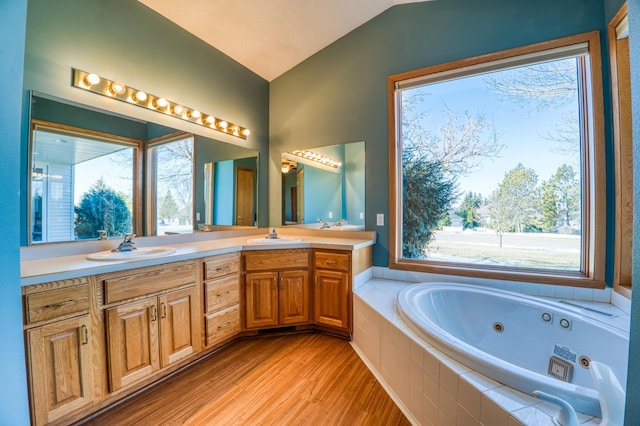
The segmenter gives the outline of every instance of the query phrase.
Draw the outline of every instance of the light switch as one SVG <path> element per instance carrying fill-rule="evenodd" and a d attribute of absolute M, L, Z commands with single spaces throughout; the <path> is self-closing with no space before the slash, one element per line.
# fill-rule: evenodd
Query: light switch
<path fill-rule="evenodd" d="M 196 212 L 196 220 L 199 221 L 200 221 L 200 212 Z"/>
<path fill-rule="evenodd" d="M 328 212 L 328 217 L 329 219 L 333 218 L 333 214 L 332 212 Z"/>
<path fill-rule="evenodd" d="M 376 225 L 379 226 L 384 226 L 384 214 L 377 214 L 376 217 Z"/>

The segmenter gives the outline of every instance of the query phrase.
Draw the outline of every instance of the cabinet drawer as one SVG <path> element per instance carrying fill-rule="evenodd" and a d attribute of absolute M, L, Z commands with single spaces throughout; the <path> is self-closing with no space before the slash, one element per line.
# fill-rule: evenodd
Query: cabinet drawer
<path fill-rule="evenodd" d="M 245 252 L 244 256 L 245 260 L 245 271 L 251 271 L 282 269 L 295 268 L 297 269 L 309 267 L 309 257 L 308 250 L 302 250 L 271 250 L 263 251 Z"/>
<path fill-rule="evenodd" d="M 209 346 L 219 342 L 240 332 L 240 319 L 239 306 L 235 304 L 234 306 L 206 316 L 206 345 Z"/>
<path fill-rule="evenodd" d="M 109 304 L 150 294 L 158 293 L 185 285 L 195 283 L 196 279 L 195 261 L 186 261 L 153 267 L 145 268 L 136 273 L 117 273 L 104 275 L 99 278 L 104 282 L 105 304 Z"/>
<path fill-rule="evenodd" d="M 88 283 L 73 286 L 49 290 L 37 293 L 29 294 L 25 296 L 25 307 L 27 323 L 32 324 L 36 322 L 48 320 L 70 314 L 88 312 L 89 306 L 89 287 Z"/>
<path fill-rule="evenodd" d="M 205 283 L 205 300 L 206 312 L 214 312 L 239 303 L 239 279 L 237 275 L 227 277 Z"/>
<path fill-rule="evenodd" d="M 227 255 L 223 255 L 207 258 L 204 263 L 204 279 L 207 280 L 231 274 L 237 274 L 239 271 L 240 260 L 239 262 L 239 252 Z"/>
<path fill-rule="evenodd" d="M 326 252 L 322 251 L 316 251 L 314 255 L 314 266 L 317 268 L 323 268 L 335 270 L 349 271 L 349 255 L 345 253 Z"/>

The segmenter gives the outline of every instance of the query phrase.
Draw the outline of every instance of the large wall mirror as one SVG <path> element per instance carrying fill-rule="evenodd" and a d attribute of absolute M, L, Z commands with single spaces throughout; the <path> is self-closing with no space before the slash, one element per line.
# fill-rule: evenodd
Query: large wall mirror
<path fill-rule="evenodd" d="M 118 237 L 132 232 L 138 235 L 159 235 L 192 232 L 199 229 L 212 230 L 216 225 L 231 226 L 257 226 L 258 151 L 253 150 L 198 135 L 182 132 L 165 126 L 117 115 L 35 93 L 31 97 L 30 121 L 31 127 L 28 174 L 29 200 L 25 210 L 28 215 L 28 228 L 21 237 L 22 244 L 30 244 L 98 239 L 102 230 L 109 237 Z"/>
<path fill-rule="evenodd" d="M 363 230 L 365 225 L 365 141 L 303 150 L 292 150 L 281 154 L 283 217 L 283 225 L 311 228 L 351 230 Z"/>

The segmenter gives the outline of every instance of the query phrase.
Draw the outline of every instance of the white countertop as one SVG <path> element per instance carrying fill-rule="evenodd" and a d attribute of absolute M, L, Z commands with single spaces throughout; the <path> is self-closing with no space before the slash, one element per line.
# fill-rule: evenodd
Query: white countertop
<path fill-rule="evenodd" d="M 278 228 L 278 234 L 290 238 L 300 239 L 300 243 L 258 244 L 248 242 L 257 237 L 266 236 L 268 229 L 261 229 L 190 234 L 184 235 L 136 238 L 135 242 L 138 247 L 169 246 L 175 248 L 175 252 L 166 256 L 146 259 L 126 260 L 95 261 L 86 259 L 88 254 L 115 248 L 121 241 L 116 239 L 83 243 L 77 242 L 73 243 L 23 247 L 21 251 L 21 286 L 130 269 L 179 261 L 245 250 L 266 250 L 300 248 L 320 248 L 338 250 L 356 250 L 375 244 L 375 231 L 353 232 L 327 231 Z"/>

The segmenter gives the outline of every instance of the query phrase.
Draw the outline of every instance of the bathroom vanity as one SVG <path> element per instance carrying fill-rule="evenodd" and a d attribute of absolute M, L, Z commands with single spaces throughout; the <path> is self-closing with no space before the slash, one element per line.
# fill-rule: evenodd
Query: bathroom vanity
<path fill-rule="evenodd" d="M 350 339 L 352 328 L 352 278 L 371 266 L 371 250 L 376 234 L 363 232 L 341 237 L 305 235 L 297 243 L 283 245 L 251 245 L 246 236 L 172 244 L 176 250 L 169 256 L 139 261 L 88 261 L 86 253 L 22 261 L 24 322 L 32 421 L 35 425 L 72 423 L 153 383 L 238 338 L 302 330 L 327 332 Z"/>

